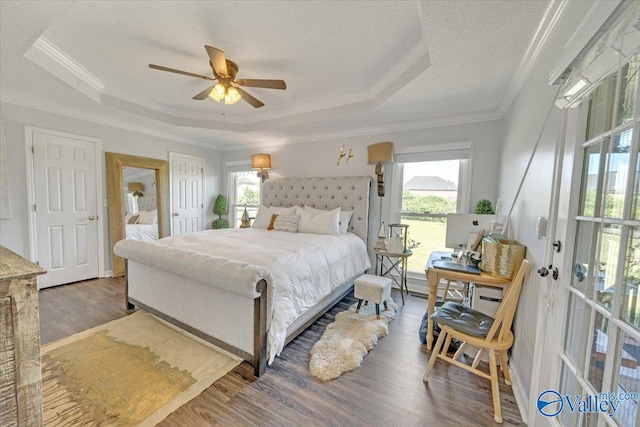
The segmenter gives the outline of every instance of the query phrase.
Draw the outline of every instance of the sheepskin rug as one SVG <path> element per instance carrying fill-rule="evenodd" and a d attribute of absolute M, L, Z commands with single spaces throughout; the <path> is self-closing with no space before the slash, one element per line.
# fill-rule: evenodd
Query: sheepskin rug
<path fill-rule="evenodd" d="M 310 352 L 311 356 L 309 368 L 312 375 L 324 381 L 335 379 L 345 372 L 358 368 L 366 355 L 377 343 L 379 338 L 388 335 L 390 321 L 394 319 L 397 308 L 391 297 L 387 301 L 388 310 L 384 311 L 384 306 L 380 304 L 380 319 L 376 319 L 375 303 L 362 304 L 359 314 L 355 312 L 358 303 L 352 305 L 348 310 L 337 314 L 334 322 L 327 326 L 321 338 L 313 347 Z"/>

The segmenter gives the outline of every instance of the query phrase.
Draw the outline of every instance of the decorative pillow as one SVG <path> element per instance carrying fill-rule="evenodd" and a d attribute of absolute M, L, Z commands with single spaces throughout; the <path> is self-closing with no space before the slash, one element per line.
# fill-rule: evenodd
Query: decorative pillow
<path fill-rule="evenodd" d="M 340 210 L 339 222 L 340 234 L 345 234 L 347 233 L 350 220 L 353 214 L 353 211 L 344 211 Z"/>
<path fill-rule="evenodd" d="M 330 211 L 321 211 L 323 212 L 315 215 L 310 213 L 310 210 L 306 209 L 299 210 L 300 214 L 300 219 L 298 228 L 298 232 L 302 232 L 318 234 L 323 234 L 338 235 L 340 231 L 339 226 L 340 207 L 335 209 Z"/>
<path fill-rule="evenodd" d="M 158 221 L 157 210 L 152 210 L 150 211 L 143 211 L 139 212 L 139 218 L 137 223 L 140 224 L 156 224 Z"/>
<path fill-rule="evenodd" d="M 270 230 L 282 231 L 295 233 L 297 231 L 300 218 L 298 215 L 283 215 L 273 214 L 270 225 L 267 229 Z"/>
<path fill-rule="evenodd" d="M 137 224 L 139 219 L 139 214 L 132 214 L 126 216 L 128 217 L 126 223 L 129 224 Z"/>
<path fill-rule="evenodd" d="M 257 213 L 252 225 L 253 228 L 258 228 L 267 229 L 271 221 L 272 214 L 285 215 L 293 215 L 296 211 L 296 207 L 294 206 L 288 208 L 282 207 L 267 207 L 260 205 Z"/>
<path fill-rule="evenodd" d="M 330 210 L 328 209 L 319 209 L 309 206 L 303 205 L 305 206 L 299 207 L 298 206 L 297 214 L 299 215 L 301 210 L 303 210 L 312 215 L 316 215 L 328 212 Z"/>
<path fill-rule="evenodd" d="M 352 211 L 344 211 L 340 210 L 339 225 L 339 234 L 346 234 L 348 230 L 349 223 L 353 213 Z M 300 212 L 304 210 L 312 215 L 322 214 L 328 212 L 328 210 L 319 209 L 308 206 L 301 206 L 303 207 L 298 207 L 297 214 L 300 215 Z"/>

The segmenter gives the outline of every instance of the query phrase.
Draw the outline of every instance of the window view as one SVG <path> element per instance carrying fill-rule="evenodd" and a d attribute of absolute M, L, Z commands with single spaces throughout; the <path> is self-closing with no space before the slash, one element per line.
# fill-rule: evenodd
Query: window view
<path fill-rule="evenodd" d="M 240 172 L 231 172 L 229 179 L 231 192 L 230 197 L 231 202 L 230 216 L 230 226 L 236 228 L 240 227 L 242 216 L 246 207 L 248 215 L 251 219 L 255 218 L 256 213 L 260 202 L 260 180 L 255 171 L 242 171 Z"/>
<path fill-rule="evenodd" d="M 458 196 L 458 183 L 460 160 L 447 160 L 445 161 L 430 161 L 411 163 L 405 163 L 403 167 L 403 185 L 401 215 L 401 222 L 408 225 L 408 248 L 413 251 L 413 256 L 408 259 L 408 272 L 424 275 L 424 263 L 432 251 L 445 250 L 446 213 L 456 213 Z"/>

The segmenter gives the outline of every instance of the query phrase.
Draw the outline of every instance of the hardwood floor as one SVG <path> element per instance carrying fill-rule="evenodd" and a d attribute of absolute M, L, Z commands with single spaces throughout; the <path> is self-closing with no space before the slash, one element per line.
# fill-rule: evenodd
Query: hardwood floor
<path fill-rule="evenodd" d="M 160 426 L 203 426 L 216 425 L 249 426 L 384 426 L 423 426 L 427 425 L 450 426 L 494 426 L 490 383 L 457 367 L 438 361 L 427 385 L 421 380 L 430 354 L 418 339 L 419 324 L 426 309 L 426 300 L 413 296 L 405 297 L 406 302 L 390 325 L 390 331 L 366 357 L 361 367 L 326 383 L 311 376 L 308 369 L 309 351 L 338 312 L 346 310 L 355 300 L 349 295 L 289 344 L 261 378 L 254 378 L 252 366 L 245 362 L 165 419 Z M 40 290 L 40 312 L 42 345 L 129 314 L 124 308 L 124 283 L 122 279 L 105 278 Z M 523 425 L 511 388 L 505 385 L 501 376 L 500 392 L 504 426 Z M 394 300 L 400 303 L 400 295 L 393 293 Z"/>

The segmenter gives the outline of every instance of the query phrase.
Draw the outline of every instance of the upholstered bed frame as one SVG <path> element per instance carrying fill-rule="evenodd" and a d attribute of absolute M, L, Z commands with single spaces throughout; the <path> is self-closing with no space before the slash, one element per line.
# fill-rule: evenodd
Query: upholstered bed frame
<path fill-rule="evenodd" d="M 122 240 L 114 248 L 116 254 L 126 259 L 126 300 L 128 308 L 139 307 L 252 363 L 256 377 L 266 370 L 267 350 L 268 305 L 271 290 L 266 279 L 270 275 L 264 268 L 224 258 L 210 256 L 182 249 L 146 242 Z M 262 189 L 262 203 L 266 206 L 285 206 L 304 205 L 322 209 L 333 209 L 340 206 L 342 210 L 354 211 L 348 229 L 367 242 L 369 218 L 370 177 L 323 177 L 319 178 L 281 178 L 264 181 Z M 353 288 L 353 277 L 305 313 L 287 328 L 287 343 L 339 301 Z M 236 282 L 241 279 L 242 285 L 230 285 L 231 277 Z"/>

